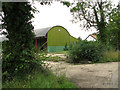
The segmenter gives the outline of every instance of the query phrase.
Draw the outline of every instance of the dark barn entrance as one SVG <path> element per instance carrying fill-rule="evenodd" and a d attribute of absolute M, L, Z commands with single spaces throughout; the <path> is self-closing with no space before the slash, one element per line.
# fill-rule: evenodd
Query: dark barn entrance
<path fill-rule="evenodd" d="M 47 49 L 47 38 L 43 37 L 38 37 L 36 38 L 34 44 L 35 42 L 35 48 L 38 49 L 42 50 L 45 49 L 43 50 Z"/>

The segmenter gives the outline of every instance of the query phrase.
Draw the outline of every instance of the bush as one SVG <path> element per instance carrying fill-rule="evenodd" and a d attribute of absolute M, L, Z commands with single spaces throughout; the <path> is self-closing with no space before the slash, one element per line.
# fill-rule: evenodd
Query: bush
<path fill-rule="evenodd" d="M 44 64 L 43 60 L 44 61 L 46 60 L 46 56 L 45 55 L 47 54 L 42 53 L 39 51 L 34 49 L 30 50 L 26 49 L 24 50 L 20 53 L 19 54 L 19 58 L 17 59 L 15 59 L 12 57 L 13 53 L 9 52 L 9 50 L 7 46 L 6 46 L 8 42 L 9 41 L 5 41 L 1 44 L 3 45 L 2 50 L 3 48 L 2 54 L 3 52 L 2 57 L 2 68 L 3 72 L 2 77 L 4 81 L 7 80 L 11 80 L 15 77 L 14 76 L 18 75 L 16 76 L 20 75 L 18 76 L 26 76 L 32 72 L 36 71 L 34 70 L 38 68 L 39 68 L 39 70 L 41 69 L 42 70 L 43 66 L 42 68 L 42 64 Z"/>
<path fill-rule="evenodd" d="M 68 51 L 68 47 L 66 42 L 64 49 L 64 51 Z"/>
<path fill-rule="evenodd" d="M 72 62 L 77 63 L 81 62 L 82 61 L 90 61 L 95 62 L 99 61 L 102 57 L 102 54 L 104 50 L 103 45 L 97 42 L 89 41 L 90 42 L 86 41 L 80 41 L 75 45 L 74 46 L 70 52 L 70 57 Z"/>

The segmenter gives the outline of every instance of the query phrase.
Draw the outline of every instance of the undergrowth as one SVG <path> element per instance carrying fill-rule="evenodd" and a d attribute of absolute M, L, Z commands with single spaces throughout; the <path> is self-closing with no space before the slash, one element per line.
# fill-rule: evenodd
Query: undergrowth
<path fill-rule="evenodd" d="M 75 88 L 77 87 L 64 76 L 57 76 L 52 73 L 53 72 L 47 71 L 42 72 L 36 71 L 34 75 L 30 75 L 26 78 L 28 79 L 22 79 L 18 77 L 15 77 L 14 80 L 10 81 L 7 81 L 3 83 L 3 88 Z"/>
<path fill-rule="evenodd" d="M 107 62 L 116 62 L 120 61 L 119 59 L 120 59 L 119 55 L 120 51 L 116 51 L 110 50 L 112 51 L 108 51 L 104 52 L 103 57 L 101 60 L 98 61 L 102 63 Z"/>

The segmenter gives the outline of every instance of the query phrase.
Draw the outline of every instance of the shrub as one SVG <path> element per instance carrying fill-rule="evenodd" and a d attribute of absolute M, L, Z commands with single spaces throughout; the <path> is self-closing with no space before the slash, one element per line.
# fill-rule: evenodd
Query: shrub
<path fill-rule="evenodd" d="M 38 50 L 33 49 L 31 50 L 26 49 L 21 52 L 21 54 L 19 54 L 19 56 L 20 58 L 16 60 L 12 58 L 13 53 L 10 53 L 7 46 L 6 46 L 8 41 L 4 41 L 2 45 L 2 50 L 3 48 L 2 54 L 3 52 L 2 57 L 2 66 L 3 66 L 2 68 L 3 72 L 2 77 L 4 81 L 7 80 L 11 80 L 15 77 L 14 76 L 18 75 L 16 76 L 20 75 L 18 76 L 26 76 L 32 72 L 33 72 L 37 69 L 39 68 L 39 70 L 41 69 L 42 71 L 43 66 L 42 68 L 42 64 L 44 64 L 43 60 L 44 61 L 45 61 L 47 57 L 45 56 L 46 54 L 41 52 Z"/>
<path fill-rule="evenodd" d="M 70 52 L 70 57 L 72 62 L 77 63 L 81 62 L 82 61 L 90 61 L 95 62 L 99 61 L 102 57 L 102 53 L 104 50 L 103 45 L 97 42 L 89 41 L 90 42 L 83 40 L 85 41 L 80 41 L 75 45 L 74 46 Z"/>
<path fill-rule="evenodd" d="M 73 46 L 73 44 L 71 42 L 69 45 L 69 50 L 71 50 Z"/>
<path fill-rule="evenodd" d="M 67 51 L 68 49 L 67 43 L 66 42 L 64 49 L 64 51 Z"/>

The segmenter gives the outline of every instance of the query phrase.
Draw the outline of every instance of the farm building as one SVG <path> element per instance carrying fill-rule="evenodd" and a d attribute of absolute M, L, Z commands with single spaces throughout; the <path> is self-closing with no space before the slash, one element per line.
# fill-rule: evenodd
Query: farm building
<path fill-rule="evenodd" d="M 84 40 L 91 41 L 96 41 L 97 40 L 97 36 L 93 34 L 91 34 Z"/>
<path fill-rule="evenodd" d="M 77 42 L 79 40 L 75 38 L 69 34 L 69 33 L 64 27 L 60 26 L 53 26 L 55 27 L 51 27 L 40 29 L 38 29 L 34 31 L 36 36 L 35 40 L 34 44 L 35 42 L 35 46 L 37 50 L 38 48 L 41 49 L 45 49 L 46 47 L 47 51 L 48 52 L 53 52 L 64 51 L 66 45 L 68 48 L 70 44 L 71 45 Z"/>

